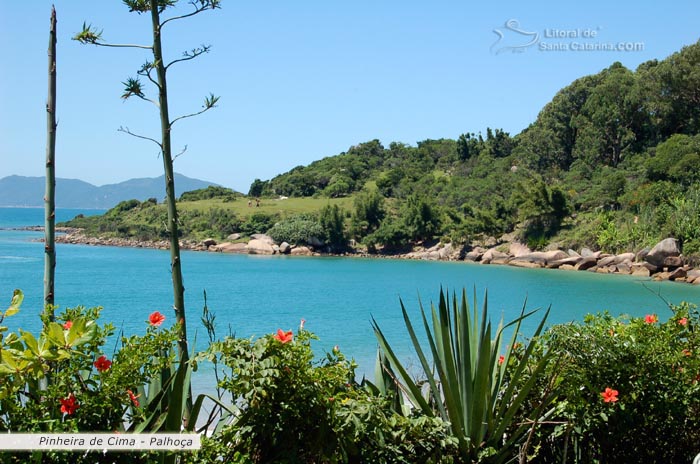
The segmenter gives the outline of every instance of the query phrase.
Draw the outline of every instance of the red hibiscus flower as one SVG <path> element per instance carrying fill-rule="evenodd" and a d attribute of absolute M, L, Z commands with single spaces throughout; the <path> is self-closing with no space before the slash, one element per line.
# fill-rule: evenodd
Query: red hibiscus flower
<path fill-rule="evenodd" d="M 164 315 L 157 311 L 155 311 L 149 315 L 149 322 L 151 326 L 159 326 L 163 323 L 165 319 Z"/>
<path fill-rule="evenodd" d="M 289 342 L 292 341 L 293 335 L 292 331 L 285 332 L 280 329 L 279 328 L 277 332 L 274 336 L 274 338 L 284 344 Z"/>
<path fill-rule="evenodd" d="M 66 330 L 69 330 L 72 326 L 73 325 L 72 321 L 67 321 L 63 324 L 63 328 Z"/>
<path fill-rule="evenodd" d="M 103 372 L 107 370 L 111 367 L 112 363 L 111 361 L 106 358 L 106 356 L 102 355 L 94 362 L 94 365 L 98 372 Z"/>
<path fill-rule="evenodd" d="M 678 324 L 683 325 L 681 326 L 686 326 L 688 322 L 688 319 L 685 317 L 682 318 L 678 320 Z"/>
<path fill-rule="evenodd" d="M 618 396 L 619 392 L 616 390 L 606 387 L 605 391 L 601 393 L 604 402 L 609 403 L 618 401 Z"/>
<path fill-rule="evenodd" d="M 135 407 L 139 407 L 140 405 L 138 398 L 141 395 L 135 395 L 131 390 L 127 390 L 127 392 L 132 403 Z"/>
<path fill-rule="evenodd" d="M 654 314 L 649 314 L 645 316 L 645 323 L 650 324 L 652 324 L 658 322 L 658 319 L 656 315 Z"/>
<path fill-rule="evenodd" d="M 71 393 L 68 398 L 60 399 L 61 407 L 61 412 L 70 415 L 74 414 L 75 412 L 80 406 L 76 401 L 75 395 Z"/>
<path fill-rule="evenodd" d="M 498 360 L 498 364 L 501 365 L 504 363 L 505 359 L 504 355 L 500 355 Z"/>

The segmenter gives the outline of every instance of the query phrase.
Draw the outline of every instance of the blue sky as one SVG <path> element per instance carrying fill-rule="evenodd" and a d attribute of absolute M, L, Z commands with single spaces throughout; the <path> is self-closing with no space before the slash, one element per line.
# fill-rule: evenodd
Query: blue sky
<path fill-rule="evenodd" d="M 661 59 L 700 38 L 700 2 L 689 0 L 663 3 L 655 1 L 523 2 L 410 1 L 222 1 L 222 9 L 171 24 L 164 32 L 164 51 L 171 59 L 200 44 L 211 44 L 211 52 L 194 61 L 173 65 L 169 74 L 171 117 L 198 110 L 210 91 L 222 98 L 217 109 L 176 124 L 173 135 L 174 149 L 189 148 L 175 163 L 176 172 L 246 191 L 254 178 L 266 179 L 299 165 L 339 153 L 360 142 L 377 138 L 387 145 L 393 140 L 411 144 L 430 138 L 457 138 L 460 133 L 485 131 L 488 126 L 516 134 L 533 122 L 539 111 L 559 89 L 581 76 L 597 72 L 618 60 L 631 69 L 650 59 Z M 57 175 L 102 185 L 137 177 L 158 177 L 163 171 L 156 145 L 116 131 L 121 126 L 158 138 L 158 109 L 144 101 L 121 101 L 122 83 L 146 61 L 148 52 L 132 49 L 111 49 L 82 45 L 70 39 L 86 21 L 101 29 L 107 42 L 150 44 L 150 17 L 129 12 L 119 1 L 55 0 L 58 18 L 58 92 Z M 37 176 L 44 175 L 47 79 L 46 74 L 50 1 L 0 2 L 0 41 L 5 45 L 0 83 L 0 177 L 13 174 Z M 629 51 L 604 51 L 599 49 L 620 44 L 634 49 Z M 177 11 L 188 12 L 187 0 L 181 0 Z M 556 31 L 577 37 L 546 37 Z M 524 47 L 537 34 L 538 43 Z M 595 50 L 573 50 L 587 45 Z"/>

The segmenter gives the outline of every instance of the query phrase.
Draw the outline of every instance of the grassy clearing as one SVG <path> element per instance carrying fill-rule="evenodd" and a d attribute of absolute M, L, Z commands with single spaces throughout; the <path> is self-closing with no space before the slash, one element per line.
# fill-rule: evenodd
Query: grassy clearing
<path fill-rule="evenodd" d="M 240 198 L 234 201 L 223 201 L 219 199 L 202 200 L 191 202 L 178 202 L 178 207 L 181 211 L 206 210 L 213 208 L 218 208 L 232 211 L 241 218 L 245 218 L 259 212 L 270 214 L 279 214 L 283 217 L 301 213 L 311 213 L 319 211 L 322 207 L 328 204 L 337 206 L 348 211 L 352 208 L 353 202 L 353 197 L 347 197 L 345 198 L 290 198 L 281 200 L 279 199 L 261 199 L 259 207 L 256 207 L 256 203 L 254 199 L 250 200 L 252 205 L 248 206 L 249 198 Z"/>

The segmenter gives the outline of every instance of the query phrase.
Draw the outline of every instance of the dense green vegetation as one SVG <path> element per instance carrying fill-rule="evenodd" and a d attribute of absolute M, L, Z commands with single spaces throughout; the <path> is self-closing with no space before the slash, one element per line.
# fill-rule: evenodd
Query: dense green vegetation
<path fill-rule="evenodd" d="M 385 147 L 377 139 L 351 147 L 347 152 L 292 169 L 267 181 L 255 179 L 245 200 L 232 191 L 218 187 L 187 193 L 180 197 L 182 238 L 224 238 L 232 232 L 265 233 L 275 225 L 274 234 L 301 243 L 322 233 L 336 251 L 344 248 L 350 238 L 371 252 L 400 250 L 433 238 L 456 243 L 476 243 L 509 234 L 535 248 L 554 246 L 576 248 L 586 246 L 611 252 L 635 251 L 667 237 L 677 237 L 686 257 L 700 254 L 700 41 L 663 60 L 643 63 L 634 72 L 617 63 L 595 75 L 580 78 L 557 93 L 528 128 L 513 137 L 503 130 L 487 128 L 485 134 L 466 132 L 455 139 L 425 140 L 414 146 L 394 142 Z M 146 203 L 130 208 L 121 204 L 102 218 L 83 218 L 67 224 L 87 228 L 90 233 L 157 239 L 162 237 L 162 211 Z M 327 212 L 321 215 L 322 207 L 336 204 L 332 240 Z"/>
<path fill-rule="evenodd" d="M 463 242 L 514 231 L 527 242 L 542 245 L 552 241 L 571 246 L 585 245 L 613 250 L 639 248 L 667 235 L 679 238 L 686 254 L 700 250 L 699 228 L 683 223 L 697 216 L 697 187 L 700 157 L 700 43 L 695 43 L 661 61 L 646 61 L 634 72 L 617 63 L 595 75 L 580 78 L 559 92 L 541 111 L 535 123 L 516 136 L 488 127 L 485 134 L 466 132 L 454 140 L 444 139 L 419 141 L 415 147 L 393 142 L 386 148 L 377 139 L 351 147 L 347 152 L 296 168 L 266 181 L 256 180 L 251 186 L 250 195 L 331 198 L 380 194 L 384 212 L 364 223 L 362 218 L 348 224 L 351 235 L 369 245 L 392 245 L 438 237 Z M 352 218 L 364 216 L 365 200 L 359 199 Z"/>
<path fill-rule="evenodd" d="M 547 312 L 529 340 L 519 335 L 520 323 L 534 314 L 525 310 L 512 323 L 493 325 L 486 305 L 470 308 L 464 291 L 461 297 L 440 292 L 439 303 L 421 311 L 422 320 L 415 326 L 404 309 L 406 336 L 410 337 L 420 364 L 419 370 L 397 357 L 378 324 L 373 323 L 379 345 L 374 381 L 355 379 L 355 364 L 336 347 L 319 359 L 311 347 L 316 338 L 302 320 L 297 331 L 271 328 L 267 335 L 252 338 L 218 337 L 214 314 L 205 305 L 202 320 L 210 346 L 185 363 L 177 356 L 178 324 L 157 311 L 143 317 L 148 330 L 141 336 L 121 335 L 117 345 L 107 339 L 115 334 L 112 324 L 99 324 L 100 308 L 57 310 L 55 323 L 44 312 L 41 333 L 9 332 L 4 320 L 20 311 L 23 294 L 15 290 L 10 306 L 0 313 L 0 431 L 71 433 L 96 431 L 155 432 L 177 424 L 188 432 L 209 430 L 199 451 L 173 454 L 133 451 L 103 454 L 75 452 L 0 453 L 0 462 L 90 463 L 95 462 L 146 463 L 164 462 L 195 463 L 230 462 L 245 464 L 278 462 L 293 463 L 530 463 L 599 464 L 614 462 L 691 463 L 700 442 L 700 313 L 689 303 L 670 307 L 670 317 L 663 323 L 655 313 L 641 318 L 615 318 L 606 313 L 588 317 L 583 321 L 544 328 Z M 193 369 L 216 368 L 216 394 L 196 397 L 187 423 L 181 417 Z"/>

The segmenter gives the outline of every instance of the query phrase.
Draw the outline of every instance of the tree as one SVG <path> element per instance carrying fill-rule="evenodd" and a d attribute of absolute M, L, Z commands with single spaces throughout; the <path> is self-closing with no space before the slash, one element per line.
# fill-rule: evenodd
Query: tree
<path fill-rule="evenodd" d="M 569 212 L 566 196 L 557 186 L 550 187 L 541 179 L 536 178 L 520 183 L 518 189 L 514 195 L 514 200 L 518 207 L 518 219 L 525 225 L 524 234 L 525 239 L 551 236 L 558 231 L 562 222 Z"/>
<path fill-rule="evenodd" d="M 353 237 L 359 239 L 375 231 L 379 226 L 381 221 L 385 215 L 384 204 L 384 199 L 378 191 L 374 190 L 366 192 L 362 192 L 355 197 L 354 204 L 354 210 L 351 219 L 351 230 Z"/>
<path fill-rule="evenodd" d="M 319 221 L 324 233 L 324 239 L 331 247 L 337 250 L 341 250 L 346 247 L 347 239 L 344 229 L 344 214 L 342 209 L 337 205 L 329 205 L 324 206 L 321 210 L 319 216 Z"/>
<path fill-rule="evenodd" d="M 424 198 L 413 195 L 408 198 L 406 203 L 403 208 L 401 216 L 404 231 L 408 235 L 409 239 L 416 240 L 429 240 L 438 232 L 440 224 L 438 213 L 434 207 Z"/>
<path fill-rule="evenodd" d="M 601 73 L 602 80 L 592 91 L 582 108 L 581 113 L 573 122 L 579 133 L 574 150 L 574 153 L 594 164 L 600 163 L 611 166 L 616 167 L 627 153 L 632 145 L 637 139 L 638 118 L 641 113 L 641 102 L 636 91 L 636 78 L 634 73 L 627 69 L 618 62 Z"/>
<path fill-rule="evenodd" d="M 152 45 L 111 44 L 102 40 L 102 32 L 89 25 L 83 24 L 83 30 L 73 38 L 81 43 L 109 47 L 121 47 L 151 50 L 153 57 L 152 61 L 147 61 L 137 72 L 138 76 L 147 78 L 156 88 L 158 92 L 157 101 L 147 97 L 142 83 L 139 78 L 130 77 L 124 83 L 125 87 L 122 98 L 126 99 L 135 97 L 151 103 L 158 107 L 160 112 L 161 130 L 160 141 L 150 137 L 133 133 L 127 128 L 119 129 L 135 137 L 151 141 L 159 146 L 164 164 L 168 218 L 167 224 L 170 240 L 171 264 L 175 313 L 179 326 L 179 338 L 178 345 L 180 358 L 183 363 L 188 359 L 188 350 L 183 281 L 182 277 L 177 213 L 174 182 L 173 157 L 171 145 L 171 130 L 176 122 L 201 114 L 216 106 L 219 98 L 211 94 L 205 99 L 201 110 L 171 119 L 168 107 L 167 72 L 172 65 L 194 59 L 210 50 L 210 46 L 204 45 L 183 53 L 181 57 L 166 64 L 163 57 L 162 40 L 163 29 L 167 24 L 199 14 L 207 10 L 213 10 L 220 7 L 220 0 L 192 0 L 188 2 L 194 9 L 188 13 L 163 19 L 160 17 L 168 8 L 176 6 L 178 0 L 124 0 L 124 4 L 128 7 L 130 12 L 143 13 L 150 13 L 153 35 Z"/>
<path fill-rule="evenodd" d="M 263 192 L 269 182 L 264 182 L 257 178 L 252 182 L 252 183 L 249 189 L 248 196 L 255 197 L 259 197 L 263 195 Z"/>
<path fill-rule="evenodd" d="M 57 21 L 55 8 L 52 7 L 50 27 L 50 35 L 48 51 L 48 99 L 46 107 L 47 117 L 46 179 L 45 194 L 45 258 L 44 281 L 44 305 L 49 309 L 49 320 L 54 321 L 53 305 L 54 301 L 54 281 L 56 261 L 55 244 L 55 162 L 56 126 L 56 25 Z"/>

